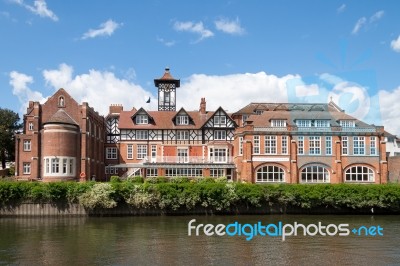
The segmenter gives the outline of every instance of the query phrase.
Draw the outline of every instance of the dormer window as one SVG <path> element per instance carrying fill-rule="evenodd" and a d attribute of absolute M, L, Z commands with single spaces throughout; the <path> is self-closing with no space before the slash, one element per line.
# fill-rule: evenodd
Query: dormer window
<path fill-rule="evenodd" d="M 136 122 L 136 124 L 148 124 L 148 116 L 146 115 L 137 115 L 135 120 Z"/>
<path fill-rule="evenodd" d="M 311 120 L 296 120 L 296 123 L 297 127 L 311 127 Z"/>
<path fill-rule="evenodd" d="M 274 127 L 286 127 L 286 120 L 279 119 L 277 120 L 271 120 L 271 126 Z"/>
<path fill-rule="evenodd" d="M 226 116 L 222 115 L 223 116 L 215 116 L 214 119 L 214 124 L 217 125 L 225 125 L 226 123 Z"/>
<path fill-rule="evenodd" d="M 348 128 L 355 127 L 355 121 L 353 120 L 340 120 L 340 126 L 345 127 L 343 128 Z"/>
<path fill-rule="evenodd" d="M 329 120 L 315 120 L 314 126 L 317 127 L 329 127 L 330 125 Z"/>
<path fill-rule="evenodd" d="M 176 124 L 179 125 L 188 125 L 189 123 L 189 117 L 186 115 L 178 115 L 176 118 Z"/>
<path fill-rule="evenodd" d="M 257 115 L 261 115 L 263 112 L 263 110 L 256 110 L 255 113 Z"/>

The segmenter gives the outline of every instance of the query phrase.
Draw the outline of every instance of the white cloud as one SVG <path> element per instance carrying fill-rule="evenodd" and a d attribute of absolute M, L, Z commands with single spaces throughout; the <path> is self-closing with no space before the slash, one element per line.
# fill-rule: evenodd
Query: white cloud
<path fill-rule="evenodd" d="M 251 102 L 288 102 L 286 83 L 289 80 L 298 76 L 288 75 L 282 77 L 278 77 L 274 75 L 270 75 L 264 72 L 255 73 L 235 74 L 223 76 L 209 76 L 202 74 L 195 74 L 190 76 L 177 90 L 177 100 L 178 108 L 182 106 L 188 110 L 197 110 L 199 106 L 201 97 L 205 97 L 207 102 L 207 109 L 212 111 L 221 106 L 230 112 L 234 112 L 238 110 Z"/>
<path fill-rule="evenodd" d="M 43 102 L 45 99 L 41 93 L 36 91 L 32 91 L 29 87 L 30 86 L 28 85 L 33 83 L 33 79 L 32 77 L 16 71 L 12 71 L 9 76 L 10 76 L 10 80 L 9 84 L 11 85 L 13 89 L 13 93 L 18 99 L 21 105 L 19 112 L 24 115 L 26 109 L 28 106 L 29 101 L 36 101 Z"/>
<path fill-rule="evenodd" d="M 379 100 L 382 117 L 382 121 L 386 131 L 387 131 L 400 137 L 400 110 L 399 106 L 400 98 L 400 87 L 399 87 L 392 91 L 381 90 L 379 93 Z"/>
<path fill-rule="evenodd" d="M 244 28 L 241 27 L 240 22 L 238 18 L 235 20 L 230 21 L 230 20 L 223 18 L 222 18 L 214 22 L 215 23 L 216 29 L 229 34 L 237 35 L 241 35 L 245 33 L 245 32 Z"/>
<path fill-rule="evenodd" d="M 383 17 L 384 13 L 384 12 L 385 11 L 381 10 L 377 12 L 370 17 L 370 23 L 372 23 L 376 21 L 377 21 Z"/>
<path fill-rule="evenodd" d="M 346 4 L 342 4 L 337 10 L 338 13 L 340 13 L 344 12 L 346 8 Z"/>
<path fill-rule="evenodd" d="M 305 85 L 298 85 L 295 87 L 296 95 L 296 96 L 301 97 L 315 96 L 320 95 L 320 93 L 319 88 L 317 84 Z"/>
<path fill-rule="evenodd" d="M 110 19 L 105 22 L 100 24 L 100 25 L 98 29 L 89 29 L 86 33 L 85 32 L 81 38 L 81 39 L 96 38 L 94 37 L 105 36 L 111 36 L 114 32 L 117 29 L 123 25 L 122 23 L 118 23 Z"/>
<path fill-rule="evenodd" d="M 367 89 L 353 82 L 348 81 L 340 77 L 327 73 L 320 75 L 317 80 L 324 81 L 311 84 L 304 81 L 302 77 L 290 74 L 280 77 L 262 72 L 256 73 L 243 73 L 220 76 L 213 76 L 202 74 L 195 74 L 181 80 L 181 87 L 177 89 L 177 109 L 183 107 L 187 110 L 198 110 L 201 98 L 205 96 L 207 103 L 207 110 L 213 111 L 221 106 L 229 112 L 235 112 L 251 102 L 328 102 L 330 98 L 349 114 L 369 123 L 374 123 L 378 125 L 384 125 L 386 130 L 394 134 L 400 135 L 400 110 L 397 103 L 400 102 L 400 87 L 393 91 L 380 91 L 379 94 L 369 95 Z M 108 113 L 109 104 L 123 104 L 125 110 L 129 110 L 133 107 L 138 108 L 142 107 L 152 110 L 157 110 L 157 100 L 156 96 L 128 79 L 116 77 L 114 73 L 109 71 L 90 70 L 86 73 L 74 74 L 73 67 L 66 64 L 62 64 L 56 69 L 43 70 L 43 76 L 47 85 L 53 87 L 55 91 L 62 87 L 67 91 L 80 103 L 85 101 L 97 111 L 104 115 Z M 44 98 L 40 92 L 31 90 L 29 86 L 33 81 L 32 77 L 13 71 L 10 75 L 10 85 L 23 106 L 21 113 L 23 113 L 28 101 L 35 100 L 43 102 Z M 148 97 L 152 97 L 150 105 L 145 103 Z"/>
<path fill-rule="evenodd" d="M 168 41 L 162 38 L 157 37 L 157 41 L 163 44 L 168 47 L 174 46 L 175 45 L 175 41 Z"/>
<path fill-rule="evenodd" d="M 194 23 L 189 21 L 187 22 L 182 22 L 176 21 L 174 24 L 173 28 L 177 31 L 184 31 L 194 33 L 200 35 L 199 39 L 195 42 L 198 42 L 204 39 L 214 36 L 214 33 L 204 27 L 203 22 Z"/>
<path fill-rule="evenodd" d="M 396 52 L 400 52 L 400 34 L 397 39 L 391 41 L 391 48 Z"/>
<path fill-rule="evenodd" d="M 47 2 L 46 4 L 45 0 L 35 0 L 32 7 L 32 5 L 30 5 L 26 4 L 23 0 L 13 0 L 11 1 L 25 8 L 35 14 L 41 16 L 39 17 L 49 18 L 54 21 L 58 21 L 59 20 L 56 14 L 47 7 Z"/>
<path fill-rule="evenodd" d="M 357 34 L 362 27 L 366 27 L 372 24 L 373 24 L 382 18 L 384 14 L 384 12 L 385 11 L 381 10 L 373 14 L 369 19 L 369 22 L 366 17 L 363 17 L 358 20 L 355 25 L 353 29 L 352 34 Z"/>
<path fill-rule="evenodd" d="M 137 85 L 125 79 L 121 79 L 115 76 L 112 72 L 106 71 L 90 70 L 86 73 L 73 76 L 73 67 L 66 64 L 61 64 L 58 69 L 44 70 L 43 75 L 47 85 L 51 86 L 56 90 L 63 87 L 73 98 L 79 102 L 86 102 L 101 114 L 106 116 L 110 104 L 123 104 L 125 110 L 129 110 L 133 107 L 137 108 L 142 107 L 156 109 L 157 100 L 151 93 L 145 90 L 139 85 Z M 149 106 L 145 102 L 149 97 L 153 98 Z"/>
<path fill-rule="evenodd" d="M 368 20 L 364 17 L 363 17 L 359 19 L 356 23 L 353 29 L 352 34 L 357 34 L 363 25 L 365 25 L 365 24 L 367 21 Z"/>

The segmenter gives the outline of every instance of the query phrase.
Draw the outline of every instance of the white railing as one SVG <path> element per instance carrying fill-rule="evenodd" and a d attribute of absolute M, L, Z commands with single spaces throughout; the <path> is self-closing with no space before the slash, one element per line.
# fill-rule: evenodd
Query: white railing
<path fill-rule="evenodd" d="M 159 156 L 155 158 L 154 157 L 147 161 L 147 162 L 154 163 L 233 163 L 233 157 L 229 156 L 215 156 L 210 158 L 206 157 L 198 156 Z"/>
<path fill-rule="evenodd" d="M 376 128 L 366 127 L 333 127 L 335 128 L 329 127 L 293 127 L 289 131 L 300 132 L 333 132 L 331 131 L 340 132 L 376 132 L 377 130 Z M 256 131 L 273 132 L 285 132 L 289 130 L 288 128 L 286 127 L 254 127 L 255 132 Z"/>

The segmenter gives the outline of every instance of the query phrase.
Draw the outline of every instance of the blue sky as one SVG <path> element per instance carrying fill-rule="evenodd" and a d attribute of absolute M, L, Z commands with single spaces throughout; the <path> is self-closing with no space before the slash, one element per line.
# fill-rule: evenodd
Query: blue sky
<path fill-rule="evenodd" d="M 85 101 L 105 115 L 109 104 L 120 103 L 127 109 L 143 107 L 155 110 L 157 92 L 154 87 L 153 79 L 162 76 L 165 66 L 169 66 L 174 77 L 181 79 L 181 87 L 177 95 L 178 107 L 182 106 L 190 110 L 198 108 L 201 97 L 206 97 L 208 109 L 216 109 L 219 105 L 232 112 L 252 101 L 287 102 L 326 102 L 331 98 L 349 113 L 369 122 L 383 125 L 395 134 L 400 134 L 400 122 L 395 121 L 400 115 L 400 81 L 399 77 L 400 61 L 400 18 L 398 14 L 400 4 L 395 1 L 147 1 L 110 1 L 0 0 L 0 83 L 1 91 L 0 106 L 12 109 L 22 114 L 28 100 L 44 101 L 62 86 L 80 102 Z M 144 100 L 148 97 L 154 98 L 147 107 Z"/>

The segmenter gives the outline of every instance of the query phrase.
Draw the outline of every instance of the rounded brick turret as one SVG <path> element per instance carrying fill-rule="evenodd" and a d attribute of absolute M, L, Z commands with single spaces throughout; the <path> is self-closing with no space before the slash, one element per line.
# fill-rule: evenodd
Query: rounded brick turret
<path fill-rule="evenodd" d="M 48 121 L 44 123 L 42 146 L 43 155 L 42 153 L 43 162 L 42 173 L 43 181 L 56 181 L 77 180 L 77 171 L 79 148 L 79 126 L 63 109 L 59 109 Z"/>

